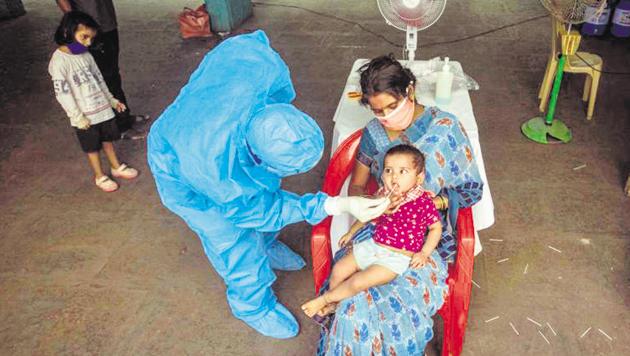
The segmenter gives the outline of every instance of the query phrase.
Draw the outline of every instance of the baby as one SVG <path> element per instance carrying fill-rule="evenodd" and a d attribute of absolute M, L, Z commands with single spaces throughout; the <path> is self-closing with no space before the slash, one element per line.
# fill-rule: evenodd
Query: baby
<path fill-rule="evenodd" d="M 302 305 L 302 310 L 310 317 L 324 314 L 340 301 L 372 287 L 388 283 L 407 270 L 408 267 L 417 268 L 423 267 L 438 244 L 442 231 L 442 227 L 438 213 L 429 193 L 423 190 L 421 185 L 424 180 L 424 155 L 412 145 L 399 145 L 389 149 L 385 156 L 382 180 L 384 185 L 377 194 L 389 194 L 394 191 L 402 196 L 402 202 L 394 212 L 388 215 L 383 215 L 366 225 L 358 222 L 353 225 L 348 233 L 343 236 L 339 242 L 340 246 L 347 244 L 355 234 L 373 233 L 372 237 L 354 245 L 353 250 L 337 262 L 332 269 L 328 291 Z"/>

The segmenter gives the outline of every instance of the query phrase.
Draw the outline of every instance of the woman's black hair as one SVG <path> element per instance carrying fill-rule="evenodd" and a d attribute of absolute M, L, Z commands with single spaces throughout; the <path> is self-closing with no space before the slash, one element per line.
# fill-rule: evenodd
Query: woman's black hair
<path fill-rule="evenodd" d="M 402 66 L 394 57 L 392 53 L 374 58 L 359 69 L 360 75 L 360 82 L 362 94 L 360 101 L 362 105 L 367 105 L 369 97 L 379 93 L 387 93 L 399 99 L 407 95 L 407 88 L 415 83 L 416 79 L 413 73 L 409 69 Z"/>
<path fill-rule="evenodd" d="M 98 23 L 91 17 L 87 14 L 79 11 L 71 11 L 64 14 L 64 15 L 55 33 L 54 38 L 55 42 L 59 45 L 66 45 L 75 41 L 75 33 L 80 25 L 90 28 L 98 32 L 99 27 Z"/>
<path fill-rule="evenodd" d="M 412 145 L 406 144 L 402 144 L 391 147 L 385 154 L 385 158 L 392 155 L 403 154 L 409 155 L 412 159 L 413 163 L 419 174 L 423 172 L 425 167 L 425 157 L 423 153 L 419 149 Z"/>

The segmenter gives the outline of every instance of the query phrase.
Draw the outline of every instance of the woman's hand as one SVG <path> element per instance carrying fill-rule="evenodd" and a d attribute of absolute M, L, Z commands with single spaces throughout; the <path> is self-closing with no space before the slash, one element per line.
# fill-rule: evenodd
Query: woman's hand
<path fill-rule="evenodd" d="M 448 199 L 446 196 L 436 195 L 436 196 L 432 198 L 432 200 L 437 210 L 447 210 L 448 208 L 448 203 L 449 205 Z"/>
<path fill-rule="evenodd" d="M 424 267 L 427 262 L 429 255 L 427 255 L 421 250 L 422 251 L 413 254 L 410 263 L 410 267 L 415 269 L 419 268 Z"/>

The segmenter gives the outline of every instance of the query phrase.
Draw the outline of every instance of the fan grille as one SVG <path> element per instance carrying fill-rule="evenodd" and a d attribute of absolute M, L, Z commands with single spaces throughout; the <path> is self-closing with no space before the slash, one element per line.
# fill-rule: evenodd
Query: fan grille
<path fill-rule="evenodd" d="M 377 2 L 380 12 L 389 24 L 401 30 L 406 30 L 407 26 L 415 27 L 419 30 L 425 29 L 435 23 L 441 15 L 444 10 L 446 4 L 446 0 L 377 0 Z"/>
<path fill-rule="evenodd" d="M 550 13 L 553 16 L 564 23 L 571 24 L 578 24 L 583 22 L 586 20 L 585 15 L 585 11 L 588 6 L 600 7 L 600 12 L 605 5 L 605 0 L 540 0 L 542 4 Z"/>

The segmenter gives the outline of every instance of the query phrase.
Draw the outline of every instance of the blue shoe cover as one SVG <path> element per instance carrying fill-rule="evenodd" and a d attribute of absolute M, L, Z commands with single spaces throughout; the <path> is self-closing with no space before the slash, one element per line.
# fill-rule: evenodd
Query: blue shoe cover
<path fill-rule="evenodd" d="M 276 303 L 275 307 L 271 310 L 263 317 L 253 321 L 244 320 L 247 324 L 261 334 L 267 336 L 280 339 L 285 339 L 293 337 L 297 335 L 299 331 L 299 326 L 296 320 L 290 312 L 280 303 Z"/>
<path fill-rule="evenodd" d="M 303 258 L 293 251 L 286 245 L 280 241 L 276 239 L 268 246 L 266 252 L 272 269 L 286 271 L 296 271 L 302 269 L 306 264 Z"/>

